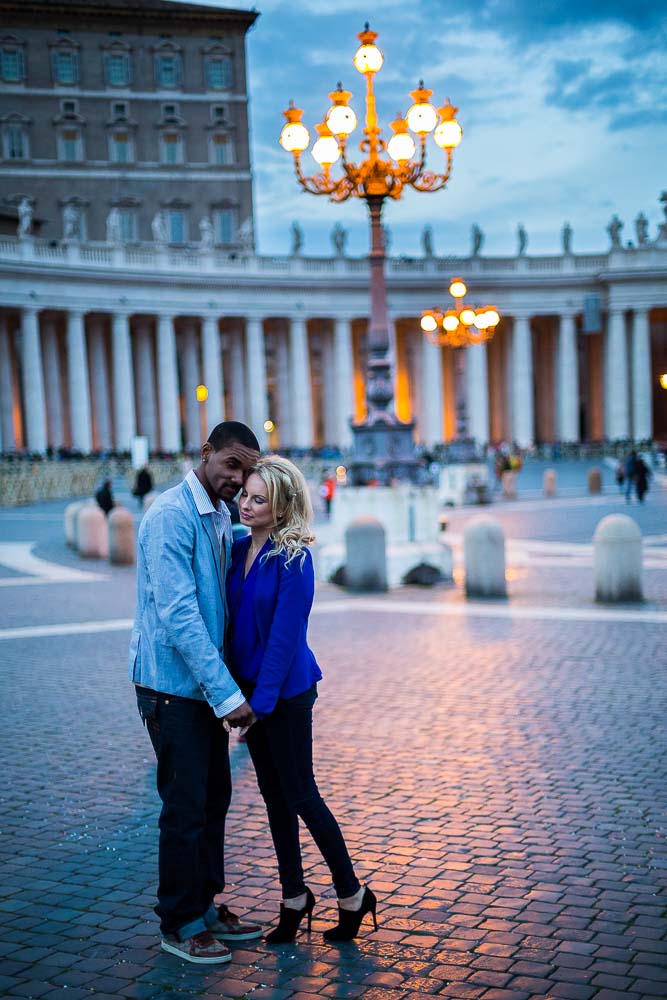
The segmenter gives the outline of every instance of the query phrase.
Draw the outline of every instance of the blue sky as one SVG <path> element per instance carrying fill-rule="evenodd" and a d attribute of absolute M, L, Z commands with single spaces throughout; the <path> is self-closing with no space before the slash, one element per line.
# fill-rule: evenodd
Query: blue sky
<path fill-rule="evenodd" d="M 339 221 L 349 230 L 349 253 L 366 253 L 368 237 L 365 205 L 356 200 L 340 205 L 303 193 L 294 178 L 291 159 L 277 143 L 288 99 L 305 109 L 304 120 L 311 132 L 328 107 L 328 94 L 340 79 L 354 94 L 352 106 L 362 116 L 364 82 L 351 63 L 365 19 L 377 33 L 386 63 L 376 78 L 378 110 L 385 137 L 390 138 L 389 122 L 411 103 L 408 95 L 422 77 L 437 106 L 448 96 L 457 107 L 465 138 L 455 154 L 454 171 L 446 190 L 432 195 L 407 190 L 401 202 L 387 205 L 384 218 L 391 231 L 391 253 L 418 255 L 423 225 L 432 224 L 437 255 L 468 253 L 472 223 L 478 223 L 486 235 L 482 253 L 501 255 L 515 253 L 517 225 L 522 222 L 528 232 L 528 253 L 557 253 L 563 221 L 573 225 L 573 252 L 596 252 L 609 246 L 605 227 L 614 212 L 624 221 L 623 241 L 635 240 L 634 219 L 641 210 L 649 219 L 652 239 L 663 216 L 658 198 L 667 185 L 667 22 L 664 3 L 645 0 L 471 0 L 462 6 L 438 0 L 387 0 L 364 7 L 356 0 L 274 0 L 231 4 L 209 0 L 207 6 L 255 8 L 261 13 L 247 37 L 257 239 L 260 253 L 287 253 L 291 221 L 298 220 L 305 234 L 304 254 L 330 254 L 330 230 Z M 431 165 L 442 161 L 441 152 L 430 139 Z M 308 152 L 302 157 L 308 173 L 316 168 Z"/>

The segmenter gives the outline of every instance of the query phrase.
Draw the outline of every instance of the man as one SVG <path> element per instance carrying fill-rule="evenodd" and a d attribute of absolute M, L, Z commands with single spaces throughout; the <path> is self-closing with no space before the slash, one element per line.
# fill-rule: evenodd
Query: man
<path fill-rule="evenodd" d="M 136 620 L 130 648 L 129 674 L 136 687 L 138 707 L 157 756 L 157 787 L 163 806 L 160 814 L 158 903 L 155 910 L 161 920 L 162 948 L 188 961 L 207 964 L 227 962 L 232 957 L 224 942 L 246 940 L 261 936 L 261 926 L 243 923 L 224 905 L 213 904 L 224 887 L 224 824 L 232 793 L 228 753 L 228 734 L 230 727 L 247 727 L 256 720 L 223 661 L 226 620 L 225 575 L 230 553 L 231 521 L 224 500 L 231 500 L 240 489 L 244 472 L 259 458 L 259 443 L 250 429 L 238 422 L 224 422 L 215 427 L 201 451 L 201 462 L 181 484 L 161 494 L 144 517 L 139 532 L 137 568 L 138 599 Z"/>
<path fill-rule="evenodd" d="M 98 505 L 104 512 L 107 516 L 114 507 L 114 501 L 112 491 L 112 480 L 106 479 L 95 494 L 95 498 Z"/>

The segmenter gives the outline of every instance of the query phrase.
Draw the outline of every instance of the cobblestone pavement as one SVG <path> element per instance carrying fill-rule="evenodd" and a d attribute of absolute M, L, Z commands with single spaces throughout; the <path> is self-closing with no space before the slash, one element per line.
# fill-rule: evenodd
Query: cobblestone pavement
<path fill-rule="evenodd" d="M 0 514 L 0 542 L 34 540 L 38 556 L 104 576 L 93 582 L 16 585 L 3 573 L 0 649 L 2 688 L 0 715 L 5 750 L 0 849 L 0 990 L 6 997 L 103 998 L 254 997 L 273 1000 L 363 996 L 367 1000 L 410 1000 L 433 995 L 504 1000 L 538 997 L 604 1000 L 667 997 L 666 711 L 664 569 L 651 570 L 659 598 L 634 620 L 621 609 L 604 616 L 590 602 L 589 569 L 575 562 L 561 571 L 528 564 L 518 594 L 505 605 L 465 606 L 457 587 L 432 591 L 406 590 L 378 598 L 350 598 L 329 587 L 320 588 L 311 625 L 312 643 L 325 671 L 316 712 L 316 757 L 320 785 L 340 818 L 360 874 L 380 897 L 380 931 L 365 925 L 357 942 L 336 947 L 325 944 L 320 931 L 334 920 L 335 902 L 327 872 L 304 834 L 308 880 L 318 898 L 312 934 L 278 949 L 250 942 L 223 968 L 196 968 L 158 951 L 154 903 L 158 807 L 153 759 L 125 673 L 128 632 L 122 623 L 133 611 L 134 571 L 79 561 L 64 549 L 57 504 Z M 229 904 L 263 921 L 275 919 L 279 898 L 275 863 L 246 748 L 233 739 L 231 750 L 235 789 L 228 834 Z M 557 501 L 549 517 L 563 518 L 562 541 L 568 540 L 566 501 Z M 94 621 L 105 627 L 78 635 L 71 624 Z M 500 513 L 522 525 L 527 508 Z M 62 626 L 61 635 L 36 632 L 42 624 Z M 666 497 L 653 493 L 656 521 Z"/>

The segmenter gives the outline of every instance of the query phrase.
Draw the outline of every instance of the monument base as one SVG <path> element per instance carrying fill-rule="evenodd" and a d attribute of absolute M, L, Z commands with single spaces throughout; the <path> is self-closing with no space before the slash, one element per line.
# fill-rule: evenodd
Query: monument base
<path fill-rule="evenodd" d="M 439 514 L 440 510 L 436 487 L 417 487 L 405 482 L 395 486 L 361 487 L 342 487 L 337 490 L 333 501 L 330 521 L 317 529 L 318 543 L 314 552 L 317 579 L 326 583 L 345 563 L 345 531 L 350 523 L 360 516 L 371 516 L 381 522 L 386 532 L 387 552 L 387 581 L 390 588 L 399 586 L 408 572 L 423 563 L 438 570 L 445 581 L 452 580 L 453 560 L 450 548 L 440 540 Z"/>

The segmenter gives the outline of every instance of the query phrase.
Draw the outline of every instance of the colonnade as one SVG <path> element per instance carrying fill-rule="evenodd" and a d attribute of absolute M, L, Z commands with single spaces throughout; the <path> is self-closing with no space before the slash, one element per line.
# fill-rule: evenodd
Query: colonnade
<path fill-rule="evenodd" d="M 363 419 L 366 319 L 347 316 L 308 316 L 304 310 L 290 316 L 221 316 L 210 310 L 199 315 L 162 311 L 149 314 L 127 310 L 85 313 L 76 309 L 27 308 L 0 310 L 0 445 L 3 451 L 25 448 L 36 453 L 63 447 L 82 452 L 128 449 L 134 434 L 147 435 L 151 450 L 171 453 L 198 448 L 210 428 L 224 418 L 244 420 L 258 432 L 264 446 L 304 448 L 350 444 L 350 419 Z M 492 341 L 457 351 L 432 345 L 421 333 L 417 316 L 394 316 L 390 332 L 397 412 L 402 419 L 415 419 L 419 438 L 426 446 L 460 437 L 473 437 L 481 444 L 506 440 L 525 448 L 536 440 L 625 439 L 645 440 L 652 436 L 651 310 L 611 305 L 603 333 L 584 335 L 576 310 L 566 309 L 546 317 L 518 307 L 503 319 Z M 209 397 L 201 404 L 195 394 L 197 385 L 206 384 Z M 269 418 L 276 428 L 268 434 L 262 429 Z"/>

